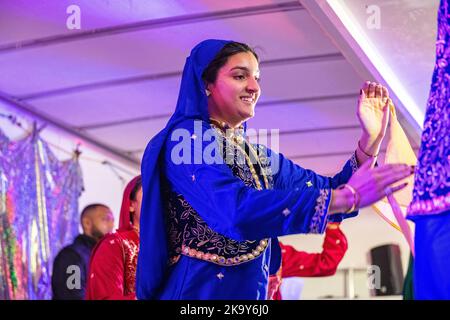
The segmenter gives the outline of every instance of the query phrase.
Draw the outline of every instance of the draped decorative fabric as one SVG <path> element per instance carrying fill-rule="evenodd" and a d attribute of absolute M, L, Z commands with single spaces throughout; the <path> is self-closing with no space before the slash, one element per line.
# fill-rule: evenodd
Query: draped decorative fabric
<path fill-rule="evenodd" d="M 415 241 L 414 278 L 413 282 L 414 292 L 414 299 L 420 300 L 427 299 L 450 299 L 450 279 L 448 271 L 450 267 L 450 114 L 450 65 L 450 49 L 449 45 L 450 31 L 450 0 L 441 0 L 438 15 L 438 31 L 436 45 L 436 61 L 425 118 L 424 127 L 415 178 L 413 199 L 408 209 L 408 218 L 415 222 Z"/>
<path fill-rule="evenodd" d="M 438 29 L 436 45 L 436 61 L 427 106 L 423 131 L 414 184 L 413 198 L 408 210 L 408 216 L 413 219 L 418 216 L 433 215 L 448 212 L 450 208 L 450 64 L 450 48 L 448 44 L 450 33 L 450 6 L 449 1 L 443 0 L 440 6 L 438 16 Z"/>
<path fill-rule="evenodd" d="M 53 258 L 61 248 L 69 243 L 78 234 L 79 220 L 78 199 L 83 189 L 82 172 L 76 157 L 63 161 L 58 160 L 44 140 L 35 132 L 18 141 L 12 141 L 0 130 L 0 292 L 0 299 L 51 299 L 51 271 Z"/>

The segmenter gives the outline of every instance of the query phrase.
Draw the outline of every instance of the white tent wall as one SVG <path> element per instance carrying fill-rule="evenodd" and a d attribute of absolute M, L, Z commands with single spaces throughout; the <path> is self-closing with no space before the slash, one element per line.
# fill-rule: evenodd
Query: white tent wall
<path fill-rule="evenodd" d="M 79 160 L 82 171 L 84 184 L 84 191 L 79 199 L 79 206 L 80 210 L 85 206 L 92 203 L 102 203 L 111 208 L 115 218 L 115 228 L 118 228 L 119 217 L 123 191 L 126 183 L 133 178 L 134 175 L 139 174 L 139 169 L 120 162 L 110 157 L 88 145 L 82 144 L 80 147 L 81 154 Z M 50 143 L 50 147 L 58 159 L 64 160 L 72 156 L 70 152 L 76 149 L 77 143 L 81 140 L 76 137 L 66 134 L 55 128 L 49 126 L 44 128 L 41 133 L 41 137 L 46 141 Z M 31 129 L 32 123 L 34 119 L 4 103 L 0 102 L 0 113 L 15 116 L 25 129 Z M 0 118 L 0 127 L 9 139 L 13 140 L 22 139 L 27 132 L 14 125 L 8 120 L 4 118 Z M 114 170 L 108 165 L 100 163 L 105 160 L 111 163 L 114 168 Z M 37 123 L 38 128 L 42 123 Z M 119 174 L 123 181 L 116 175 Z"/>

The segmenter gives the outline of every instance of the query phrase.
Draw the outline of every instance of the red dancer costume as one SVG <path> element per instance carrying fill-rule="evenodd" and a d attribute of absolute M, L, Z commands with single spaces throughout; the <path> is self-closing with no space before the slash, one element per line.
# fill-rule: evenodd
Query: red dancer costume
<path fill-rule="evenodd" d="M 274 275 L 270 276 L 269 283 L 269 290 L 268 297 L 273 300 L 281 300 L 280 286 L 283 278 L 292 277 L 311 277 L 330 276 L 335 274 L 338 265 L 342 259 L 348 247 L 346 238 L 344 234 L 340 229 L 338 223 L 329 223 L 326 230 L 326 234 L 323 245 L 323 251 L 320 253 L 309 253 L 301 251 L 297 251 L 294 247 L 280 243 L 282 254 L 282 263 L 278 272 Z"/>
<path fill-rule="evenodd" d="M 139 248 L 139 226 L 133 226 L 131 216 L 132 202 L 137 200 L 132 198 L 141 188 L 140 175 L 129 182 L 124 192 L 120 216 L 120 220 L 119 229 L 114 233 L 106 235 L 95 247 L 91 256 L 86 295 L 86 300 L 135 300 L 135 280 L 137 259 Z M 140 210 L 140 203 L 137 208 L 132 210 Z"/>

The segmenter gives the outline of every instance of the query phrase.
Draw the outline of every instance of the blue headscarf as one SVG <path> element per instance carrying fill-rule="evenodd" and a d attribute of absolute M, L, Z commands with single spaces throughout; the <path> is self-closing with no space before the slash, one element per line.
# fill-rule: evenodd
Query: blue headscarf
<path fill-rule="evenodd" d="M 141 166 L 143 195 L 140 223 L 140 248 L 136 276 L 136 294 L 138 299 L 153 299 L 157 297 L 163 281 L 168 263 L 168 251 L 166 227 L 164 217 L 164 206 L 161 189 L 162 160 L 161 153 L 167 138 L 175 126 L 182 121 L 188 119 L 197 119 L 209 121 L 209 115 L 207 107 L 207 99 L 204 82 L 201 77 L 205 69 L 218 53 L 229 41 L 212 39 L 203 41 L 193 48 L 185 64 L 176 109 L 165 128 L 152 139 L 147 146 L 143 157 Z"/>

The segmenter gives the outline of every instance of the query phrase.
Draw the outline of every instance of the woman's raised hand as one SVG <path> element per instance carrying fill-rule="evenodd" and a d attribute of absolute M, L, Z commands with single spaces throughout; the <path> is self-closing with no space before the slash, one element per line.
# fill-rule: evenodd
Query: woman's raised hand
<path fill-rule="evenodd" d="M 357 115 L 363 131 L 363 135 L 366 135 L 371 140 L 381 140 L 385 136 L 389 118 L 389 94 L 387 88 L 375 82 L 366 81 L 360 91 L 360 94 L 358 102 Z"/>

